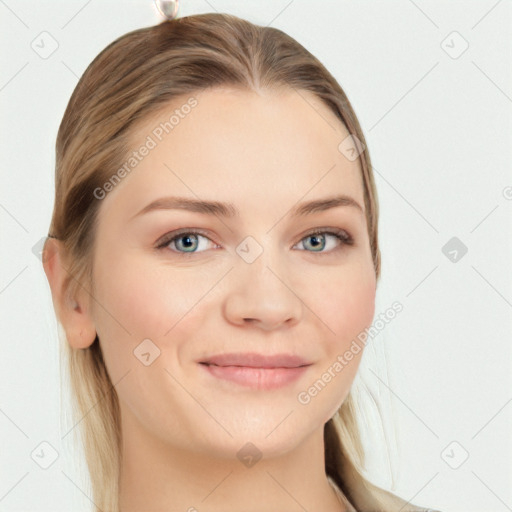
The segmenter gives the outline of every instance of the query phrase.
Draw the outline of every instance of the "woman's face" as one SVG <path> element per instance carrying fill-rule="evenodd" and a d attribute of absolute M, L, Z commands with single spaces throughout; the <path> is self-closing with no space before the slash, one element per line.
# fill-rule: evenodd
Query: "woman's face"
<path fill-rule="evenodd" d="M 92 315 L 109 373 L 120 400 L 124 431 L 148 435 L 168 446 L 220 457 L 233 457 L 249 441 L 266 455 L 285 453 L 323 426 L 344 401 L 357 370 L 363 350 L 340 362 L 353 341 L 373 320 L 376 282 L 367 231 L 359 160 L 346 158 L 338 146 L 349 134 L 334 114 L 311 93 L 293 91 L 254 93 L 215 88 L 180 99 L 140 125 L 133 135 L 133 155 L 122 180 L 101 200 L 94 256 Z M 300 209 L 306 203 L 334 198 L 346 195 L 361 207 L 333 202 L 330 208 Z M 247 354 L 296 356 L 299 360 L 267 361 L 269 368 Z M 217 355 L 238 354 L 235 359 L 217 360 L 218 366 L 203 364 Z M 336 231 L 353 239 L 352 245 L 336 238 Z M 198 202 L 215 202 L 215 206 L 191 207 Z"/>

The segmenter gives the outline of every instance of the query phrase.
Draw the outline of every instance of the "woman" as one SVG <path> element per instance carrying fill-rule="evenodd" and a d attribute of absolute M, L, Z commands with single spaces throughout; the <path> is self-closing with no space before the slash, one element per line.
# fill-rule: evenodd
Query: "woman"
<path fill-rule="evenodd" d="M 361 333 L 372 323 L 380 263 L 377 226 L 378 204 L 368 151 L 356 116 L 341 87 L 317 59 L 293 39 L 277 29 L 261 27 L 227 14 L 207 14 L 180 18 L 124 35 L 104 49 L 88 67 L 73 93 L 60 126 L 57 142 L 55 206 L 43 259 L 57 315 L 65 333 L 65 346 L 96 509 L 127 512 L 142 510 L 237 511 L 275 510 L 372 511 L 423 510 L 373 485 L 363 476 L 364 460 L 351 388 L 363 351 Z"/>

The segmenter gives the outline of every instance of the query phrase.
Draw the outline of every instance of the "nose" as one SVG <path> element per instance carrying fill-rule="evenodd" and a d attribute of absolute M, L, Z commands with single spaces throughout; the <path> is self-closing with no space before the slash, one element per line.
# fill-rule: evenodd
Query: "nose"
<path fill-rule="evenodd" d="M 277 265 L 269 265 L 271 258 L 266 258 L 262 255 L 250 264 L 243 261 L 238 262 L 237 267 L 231 277 L 234 283 L 227 296 L 224 305 L 224 313 L 227 320 L 231 323 L 239 326 L 250 324 L 263 330 L 273 330 L 283 327 L 291 327 L 301 320 L 304 306 L 300 298 L 300 290 L 294 288 L 298 288 L 298 283 L 290 282 L 289 273 L 281 270 Z"/>

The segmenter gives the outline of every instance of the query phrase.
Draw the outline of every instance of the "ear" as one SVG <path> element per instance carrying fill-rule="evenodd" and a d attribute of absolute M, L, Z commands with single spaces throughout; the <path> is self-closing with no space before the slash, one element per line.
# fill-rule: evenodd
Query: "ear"
<path fill-rule="evenodd" d="M 55 238 L 47 238 L 42 253 L 44 270 L 50 286 L 54 308 L 59 322 L 62 324 L 69 344 L 75 349 L 85 349 L 93 343 L 96 337 L 96 331 L 90 309 L 92 298 L 81 282 L 77 287 L 76 296 L 69 296 L 69 285 L 73 280 L 73 276 L 70 275 L 63 243 Z"/>

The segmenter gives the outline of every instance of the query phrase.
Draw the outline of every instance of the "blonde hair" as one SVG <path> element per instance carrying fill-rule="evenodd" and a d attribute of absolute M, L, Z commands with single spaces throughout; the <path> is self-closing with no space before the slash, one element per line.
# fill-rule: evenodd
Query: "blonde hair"
<path fill-rule="evenodd" d="M 73 92 L 60 125 L 56 145 L 55 201 L 50 234 L 61 241 L 69 264 L 66 286 L 67 295 L 73 296 L 80 286 L 93 293 L 91 266 L 99 201 L 93 192 L 108 180 L 130 153 L 130 137 L 136 124 L 177 97 L 210 88 L 230 86 L 248 90 L 290 88 L 311 92 L 323 101 L 365 148 L 360 157 L 368 233 L 375 272 L 378 280 L 380 273 L 380 253 L 378 245 L 378 201 L 366 142 L 353 109 L 343 90 L 321 62 L 290 36 L 275 28 L 258 26 L 232 15 L 214 13 L 188 16 L 130 32 L 111 43 L 89 65 Z M 61 337 L 63 353 L 69 372 L 75 417 L 81 432 L 85 458 L 90 475 L 94 502 L 99 510 L 118 512 L 119 475 L 121 459 L 120 415 L 118 397 L 106 369 L 97 335 L 93 343 L 88 349 L 74 349 Z M 364 477 L 364 452 L 357 421 L 357 411 L 353 395 L 350 391 L 340 409 L 324 426 L 326 473 L 359 510 L 395 511 L 408 503 L 375 486 Z M 405 510 L 417 510 L 411 506 Z"/>

